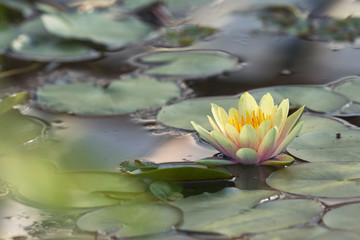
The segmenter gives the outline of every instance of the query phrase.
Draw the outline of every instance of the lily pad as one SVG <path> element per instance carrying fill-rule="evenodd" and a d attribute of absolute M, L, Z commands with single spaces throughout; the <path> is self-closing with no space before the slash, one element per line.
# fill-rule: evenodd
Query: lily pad
<path fill-rule="evenodd" d="M 304 113 L 299 121 L 303 121 L 304 123 L 302 128 L 300 132 L 300 136 L 307 133 L 311 133 L 319 131 L 333 131 L 337 130 L 341 131 L 346 130 L 349 128 L 344 124 L 342 120 L 335 118 L 325 117 L 327 116 L 316 115 Z"/>
<path fill-rule="evenodd" d="M 9 55 L 16 58 L 23 59 L 41 61 L 73 62 L 77 61 L 81 61 L 93 59 L 100 57 L 100 53 L 85 45 L 80 43 L 64 40 L 60 38 L 45 33 L 43 34 L 22 34 L 18 36 L 14 40 L 11 45 L 11 51 Z"/>
<path fill-rule="evenodd" d="M 82 13 L 84 14 L 72 13 L 44 14 L 41 18 L 46 29 L 52 34 L 65 38 L 70 39 L 87 40 L 99 44 L 105 45 L 111 48 L 120 48 L 147 39 L 153 31 L 151 27 L 134 17 L 123 17 L 120 19 L 116 19 L 112 18 L 105 13 L 99 12 L 93 12 L 91 13 Z"/>
<path fill-rule="evenodd" d="M 96 172 L 78 172 L 58 174 L 52 174 L 44 172 L 43 175 L 33 177 L 29 176 L 26 178 L 22 177 L 25 181 L 20 185 L 19 192 L 20 196 L 26 199 L 24 201 L 30 201 L 38 204 L 61 207 L 74 207 L 78 208 L 97 207 L 118 204 L 127 200 L 132 199 L 133 194 L 140 194 L 144 192 L 146 188 L 145 184 L 140 180 L 132 177 L 114 173 Z M 119 198 L 112 198 L 106 195 L 109 193 L 116 193 Z"/>
<path fill-rule="evenodd" d="M 250 233 L 267 231 L 281 229 L 309 221 L 320 214 L 322 208 L 318 203 L 308 200 L 282 200 L 269 202 L 256 206 L 259 201 L 276 193 L 275 191 L 259 190 L 240 190 L 232 188 L 228 188 L 216 193 L 206 193 L 196 196 L 189 197 L 178 201 L 172 204 L 183 210 L 184 214 L 184 224 L 180 228 L 184 230 L 214 232 L 227 235 L 233 237 L 238 237 L 245 233 Z"/>
<path fill-rule="evenodd" d="M 42 121 L 36 118 L 31 117 L 23 115 L 17 110 L 10 110 L 0 116 L 0 133 L 1 137 L 0 142 L 0 152 L 8 151 L 8 150 L 36 142 L 38 140 L 46 138 L 47 125 Z"/>
<path fill-rule="evenodd" d="M 238 97 L 213 97 L 209 98 L 198 98 L 186 100 L 172 105 L 167 106 L 161 109 L 157 117 L 158 121 L 168 126 L 188 130 L 194 130 L 192 125 L 191 125 L 190 121 L 194 121 L 208 130 L 212 129 L 210 124 L 206 116 L 211 114 L 211 103 L 214 103 L 226 109 L 230 109 L 232 107 L 237 107 L 238 101 Z"/>
<path fill-rule="evenodd" d="M 0 54 L 5 52 L 6 49 L 10 44 L 16 36 L 16 31 L 14 27 L 8 27 L 6 28 L 0 28 Z"/>
<path fill-rule="evenodd" d="M 225 52 L 208 50 L 190 50 L 186 51 L 158 51 L 137 56 L 133 60 L 136 65 L 139 65 L 144 68 L 144 73 L 148 75 L 152 75 L 164 77 L 170 77 L 187 79 L 196 78 L 203 78 L 220 74 L 224 72 L 234 70 L 240 68 L 239 59 Z"/>
<path fill-rule="evenodd" d="M 359 146 L 360 140 L 360 129 L 344 130 L 338 129 L 340 130 L 333 130 L 314 132 L 309 133 L 301 135 L 294 139 L 292 143 L 287 147 L 287 151 L 294 156 L 299 158 L 310 162 L 333 161 L 360 161 L 360 150 Z"/>
<path fill-rule="evenodd" d="M 264 88 L 248 91 L 253 95 L 255 99 L 259 101 L 262 96 L 269 92 L 273 96 L 275 104 L 279 104 L 284 98 L 289 98 L 290 103 L 290 107 L 297 108 L 305 105 L 307 109 L 317 112 L 331 112 L 339 109 L 350 101 L 344 96 L 340 94 L 333 92 L 327 87 L 315 86 L 277 86 L 275 87 Z"/>
<path fill-rule="evenodd" d="M 30 95 L 26 92 L 20 92 L 15 94 L 14 94 L 4 99 L 0 100 L 0 115 L 5 113 L 13 108 L 13 107 L 22 103 L 29 99 Z"/>
<path fill-rule="evenodd" d="M 358 186 L 360 175 L 360 162 L 349 162 L 339 161 L 337 162 L 325 162 L 311 163 L 291 166 L 274 172 L 267 178 L 266 182 L 272 187 L 283 191 L 302 195 L 320 197 L 343 198 L 356 197 L 360 197 L 360 190 Z M 338 160 L 342 160 L 340 157 Z"/>
<path fill-rule="evenodd" d="M 169 230 L 180 222 L 182 218 L 182 214 L 180 210 L 171 206 L 163 204 L 135 204 L 133 205 L 116 206 L 99 209 L 85 214 L 77 220 L 77 226 L 84 231 L 94 232 L 111 233 L 117 237 L 122 238 L 133 237 L 154 234 L 164 232 Z"/>
<path fill-rule="evenodd" d="M 360 115 L 360 104 L 354 102 L 346 106 L 341 110 L 340 115 L 351 115 L 349 116 L 354 115 Z"/>
<path fill-rule="evenodd" d="M 37 98 L 39 103 L 49 109 L 59 112 L 68 112 L 85 115 L 110 115 L 127 114 L 138 110 L 156 107 L 172 99 L 180 96 L 180 90 L 177 84 L 170 82 L 161 82 L 151 78 L 142 77 L 138 78 L 117 81 L 113 81 L 107 88 L 96 86 L 90 83 L 79 83 L 56 85 L 47 85 L 37 91 Z"/>
<path fill-rule="evenodd" d="M 206 180 L 225 179 L 229 179 L 233 177 L 233 175 L 229 173 L 222 171 L 214 169 L 206 168 L 208 167 L 202 165 L 191 163 L 170 163 L 164 164 L 159 165 L 157 169 L 145 170 L 147 169 L 139 169 L 131 172 L 131 174 L 145 178 L 149 178 L 154 180 L 165 181 L 193 181 Z"/>
<path fill-rule="evenodd" d="M 336 240 L 340 239 L 353 240 L 359 239 L 360 235 L 356 233 L 347 231 L 337 230 L 329 230 L 325 228 L 321 227 L 308 227 L 304 228 L 299 228 L 276 231 L 258 235 L 254 237 L 251 237 L 251 240 L 267 240 L 271 239 L 273 240 L 277 239 L 282 240 L 302 240 L 306 239 L 317 240 Z"/>
<path fill-rule="evenodd" d="M 323 220 L 326 226 L 327 226 L 334 229 L 340 229 L 354 231 L 359 231 L 360 223 L 359 225 L 358 217 L 360 213 L 360 204 L 358 203 L 356 204 L 351 204 L 334 209 L 328 212 L 324 215 Z"/>
<path fill-rule="evenodd" d="M 16 58 L 28 60 L 45 61 L 52 61 L 63 62 L 72 61 L 70 62 L 88 60 L 100 57 L 100 53 L 85 45 L 78 42 L 71 41 L 60 38 L 49 34 L 44 27 L 39 17 L 23 24 L 20 28 L 21 33 L 11 42 L 9 55 Z"/>
<path fill-rule="evenodd" d="M 334 90 L 334 91 L 342 94 L 349 98 L 350 100 L 355 101 L 360 103 L 360 98 L 359 94 L 360 90 L 360 77 L 354 76 L 352 77 L 347 77 L 339 80 L 339 83 L 335 83 Z"/>

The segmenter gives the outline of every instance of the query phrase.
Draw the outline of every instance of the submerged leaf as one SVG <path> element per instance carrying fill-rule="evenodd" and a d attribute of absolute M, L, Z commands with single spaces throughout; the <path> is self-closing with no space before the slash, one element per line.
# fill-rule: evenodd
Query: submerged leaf
<path fill-rule="evenodd" d="M 26 92 L 19 92 L 1 100 L 0 101 L 0 115 L 1 115 L 12 109 L 15 106 L 21 104 L 30 98 L 29 94 Z"/>

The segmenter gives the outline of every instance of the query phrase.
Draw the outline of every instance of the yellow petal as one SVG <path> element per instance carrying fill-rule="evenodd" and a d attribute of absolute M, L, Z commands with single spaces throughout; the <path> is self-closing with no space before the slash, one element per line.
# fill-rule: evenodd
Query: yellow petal
<path fill-rule="evenodd" d="M 267 93 L 261 98 L 260 103 L 260 107 L 262 111 L 265 115 L 270 115 L 272 112 L 274 105 L 274 101 L 270 93 Z"/>
<path fill-rule="evenodd" d="M 221 152 L 227 156 L 233 158 L 237 157 L 236 156 L 236 152 L 238 149 L 238 148 L 230 139 L 225 136 L 220 132 L 215 130 L 214 130 L 210 132 L 210 133 L 213 139 L 221 146 L 222 150 Z"/>
<path fill-rule="evenodd" d="M 236 156 L 238 161 L 243 164 L 257 164 L 259 161 L 259 157 L 256 151 L 250 148 L 241 148 L 236 152 Z"/>
<path fill-rule="evenodd" d="M 204 139 L 204 140 L 212 145 L 218 150 L 221 152 L 222 150 L 221 146 L 219 145 L 207 130 L 195 122 L 193 121 L 191 121 L 191 123 L 195 130 L 199 133 L 200 137 Z"/>
<path fill-rule="evenodd" d="M 282 118 L 279 125 L 278 126 L 280 133 L 285 123 L 286 119 L 288 115 L 289 109 L 289 101 L 288 99 L 284 99 L 280 104 L 278 109 L 281 110 L 282 114 Z"/>
<path fill-rule="evenodd" d="M 257 132 L 253 126 L 247 124 L 242 127 L 239 138 L 240 142 L 240 146 L 243 148 L 251 148 L 255 150 L 257 150 L 257 149 L 259 145 L 259 138 Z"/>
<path fill-rule="evenodd" d="M 258 105 L 256 101 L 252 95 L 247 92 L 243 93 L 245 94 L 242 94 L 239 100 L 238 107 L 238 111 L 240 115 L 246 116 L 246 111 L 248 111 L 250 113 L 254 112 L 252 111 L 258 112 Z"/>
<path fill-rule="evenodd" d="M 260 141 L 262 141 L 262 140 L 268 131 L 270 130 L 271 126 L 271 120 L 267 119 L 269 120 L 266 120 L 262 122 L 257 130 L 257 134 L 259 138 Z"/>
<path fill-rule="evenodd" d="M 220 116 L 219 111 L 219 109 L 223 109 L 217 105 L 213 103 L 211 103 L 211 110 L 214 117 L 216 123 L 221 132 L 224 132 L 225 131 L 224 126 L 224 124 L 222 120 L 223 118 L 223 116 Z M 226 112 L 225 113 L 226 115 Z"/>
<path fill-rule="evenodd" d="M 286 119 L 285 123 L 282 129 L 279 137 L 279 141 L 283 141 L 288 134 L 295 126 L 299 120 L 304 110 L 305 106 L 304 106 L 300 108 Z"/>
<path fill-rule="evenodd" d="M 240 135 L 236 128 L 232 125 L 228 123 L 225 125 L 225 129 L 227 137 L 236 145 L 239 149 L 241 145 L 240 144 L 240 140 L 239 135 Z"/>
<path fill-rule="evenodd" d="M 282 152 L 290 143 L 299 133 L 300 132 L 303 125 L 303 121 L 302 121 L 294 127 L 291 131 L 281 143 L 280 141 L 280 143 L 273 154 L 271 155 L 274 156 L 275 156 Z"/>
<path fill-rule="evenodd" d="M 264 137 L 258 149 L 258 152 L 260 160 L 267 160 L 272 154 L 275 150 L 274 148 L 279 134 L 278 129 L 279 128 L 275 127 L 271 129 L 270 129 Z"/>
<path fill-rule="evenodd" d="M 215 130 L 221 131 L 220 130 L 213 120 L 209 115 L 207 115 L 209 122 L 213 128 Z"/>

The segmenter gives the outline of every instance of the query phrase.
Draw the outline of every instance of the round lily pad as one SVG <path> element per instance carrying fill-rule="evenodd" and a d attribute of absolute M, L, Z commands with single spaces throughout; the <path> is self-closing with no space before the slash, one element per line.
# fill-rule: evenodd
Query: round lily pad
<path fill-rule="evenodd" d="M 294 156 L 299 158 L 310 162 L 333 161 L 360 161 L 360 150 L 359 146 L 360 142 L 360 129 L 345 130 L 338 129 L 340 130 L 332 130 L 326 131 L 312 132 L 299 136 L 293 140 L 287 148 L 287 151 Z"/>
<path fill-rule="evenodd" d="M 26 144 L 30 144 L 35 142 L 46 137 L 47 125 L 42 121 L 36 118 L 28 116 L 23 115 L 17 110 L 10 110 L 0 116 L 0 136 L 1 134 L 0 143 L 0 152 L 4 152 L 17 147 L 22 146 Z"/>
<path fill-rule="evenodd" d="M 284 98 L 289 98 L 290 103 L 290 107 L 300 107 L 305 105 L 307 109 L 317 112 L 331 112 L 339 109 L 350 101 L 344 96 L 340 94 L 333 92 L 326 87 L 314 86 L 277 86 L 275 87 L 264 88 L 248 91 L 253 95 L 255 99 L 259 100 L 264 95 L 269 92 L 273 96 L 275 104 L 279 104 Z"/>
<path fill-rule="evenodd" d="M 71 41 L 57 37 L 48 33 L 41 22 L 40 18 L 36 18 L 26 22 L 20 26 L 19 30 L 20 34 L 12 41 L 8 55 L 20 59 L 42 61 L 55 61 L 59 62 L 76 61 L 83 61 L 100 57 L 100 53 L 85 45 L 78 42 Z"/>
<path fill-rule="evenodd" d="M 360 88 L 360 77 L 356 76 L 351 76 L 353 77 L 348 77 L 341 79 L 340 79 L 338 83 L 335 83 L 334 90 L 334 91 L 342 94 L 349 98 L 350 100 L 355 101 L 360 103 L 360 94 L 359 96 Z"/>
<path fill-rule="evenodd" d="M 194 130 L 190 122 L 191 120 L 196 122 L 208 130 L 212 129 L 207 117 L 207 115 L 211 115 L 211 103 L 217 104 L 225 109 L 229 109 L 232 107 L 237 107 L 238 101 L 238 97 L 214 97 L 210 98 L 198 98 L 186 100 L 172 105 L 167 106 L 161 109 L 157 117 L 158 121 L 168 126 L 188 130 Z"/>
<path fill-rule="evenodd" d="M 359 239 L 360 235 L 354 232 L 345 231 L 339 230 L 331 230 L 321 227 L 307 227 L 305 228 L 297 228 L 278 231 L 271 232 L 263 234 L 260 234 L 254 237 L 251 237 L 251 240 L 290 240 L 302 240 L 306 239 L 317 240 L 339 240 L 337 239 L 355 240 Z"/>
<path fill-rule="evenodd" d="M 342 114 L 347 115 L 360 115 L 360 104 L 354 102 L 346 106 L 341 110 L 340 115 Z"/>
<path fill-rule="evenodd" d="M 303 121 L 304 123 L 302 128 L 300 132 L 300 136 L 301 135 L 308 133 L 312 133 L 318 131 L 332 131 L 337 130 L 341 131 L 349 129 L 348 128 L 342 121 L 342 120 L 336 118 L 332 118 L 324 116 L 319 115 L 315 115 L 304 113 L 299 121 Z"/>
<path fill-rule="evenodd" d="M 16 58 L 29 60 L 44 61 L 51 61 L 64 62 L 71 61 L 71 62 L 88 60 L 100 57 L 100 53 L 87 46 L 83 44 L 67 40 L 62 39 L 45 33 L 39 33 L 35 34 L 21 34 L 17 36 L 12 43 L 9 55 Z"/>
<path fill-rule="evenodd" d="M 163 204 L 153 204 L 150 203 L 146 204 L 140 204 L 117 206 L 102 208 L 85 214 L 77 220 L 77 225 L 81 230 L 93 232 L 111 233 L 117 237 L 122 238 L 141 236 L 159 233 L 167 231 L 180 222 L 182 217 L 182 214 L 180 210 L 171 206 Z"/>
<path fill-rule="evenodd" d="M 79 83 L 56 85 L 47 85 L 37 91 L 37 98 L 39 103 L 49 109 L 60 112 L 68 112 L 85 115 L 108 115 L 125 114 L 148 108 L 156 107 L 180 96 L 180 90 L 177 84 L 172 82 L 161 82 L 151 78 L 142 77 L 140 78 L 129 79 L 118 81 L 114 81 L 107 87 L 94 86 L 94 84 L 88 83 Z"/>
<path fill-rule="evenodd" d="M 92 12 L 90 13 L 82 13 L 84 14 L 71 13 L 44 14 L 41 18 L 47 31 L 54 35 L 70 39 L 88 40 L 100 44 L 105 45 L 111 48 L 119 48 L 147 39 L 153 31 L 151 27 L 134 17 L 124 17 L 120 19 L 115 19 L 105 13 L 99 12 Z"/>
<path fill-rule="evenodd" d="M 9 27 L 5 28 L 0 28 L 0 53 L 3 53 L 8 46 L 9 46 L 12 41 L 16 36 L 16 32 L 14 27 Z"/>
<path fill-rule="evenodd" d="M 274 172 L 267 178 L 266 182 L 272 187 L 283 191 L 302 195 L 320 197 L 345 198 L 350 197 L 359 197 L 360 195 L 359 183 L 360 173 L 360 162 L 346 162 L 340 161 L 338 162 L 325 162 L 311 163 L 291 166 Z"/>
<path fill-rule="evenodd" d="M 198 78 L 203 78 L 220 74 L 226 71 L 234 70 L 239 68 L 239 59 L 225 52 L 209 50 L 189 50 L 187 51 L 158 51 L 137 56 L 133 61 L 136 65 L 140 65 L 140 67 L 144 68 L 144 73 L 148 75 L 152 75 L 164 77 L 176 77 L 185 79 Z"/>
<path fill-rule="evenodd" d="M 171 204 L 181 209 L 184 213 L 184 224 L 179 228 L 189 230 L 199 230 L 203 227 L 215 221 L 228 218 L 242 212 L 246 212 L 262 200 L 277 194 L 277 191 L 261 190 L 240 190 L 236 188 L 229 187 L 215 193 L 202 193 L 202 194 L 185 198 L 172 203 Z M 215 228 L 211 231 L 215 231 L 219 228 Z"/>
<path fill-rule="evenodd" d="M 63 207 L 74 207 L 81 208 L 105 206 L 118 204 L 125 200 L 132 199 L 133 195 L 143 193 L 146 188 L 145 184 L 139 179 L 115 173 L 97 172 L 78 172 L 58 174 L 53 174 L 44 171 L 39 173 L 36 177 L 32 176 L 22 177 L 24 181 L 20 183 L 19 189 L 19 193 L 25 200 L 44 205 Z M 107 193 L 116 193 L 119 198 L 112 198 L 107 195 Z"/>
<path fill-rule="evenodd" d="M 316 202 L 309 200 L 283 200 L 267 202 L 258 206 L 254 207 L 262 198 L 269 197 L 276 192 L 264 190 L 235 190 L 232 188 L 228 188 L 216 193 L 206 193 L 196 196 L 189 197 L 178 201 L 172 204 L 183 210 L 184 214 L 184 223 L 180 228 L 184 230 L 214 232 L 227 235 L 231 237 L 238 237 L 245 233 L 250 233 L 267 231 L 280 229 L 307 222 L 316 217 L 321 213 L 322 207 Z"/>
<path fill-rule="evenodd" d="M 334 229 L 340 229 L 354 231 L 358 231 L 360 226 L 358 219 L 360 212 L 360 204 L 358 203 L 356 204 L 351 204 L 334 209 L 328 212 L 324 215 L 323 220 L 326 226 L 327 226 Z"/>

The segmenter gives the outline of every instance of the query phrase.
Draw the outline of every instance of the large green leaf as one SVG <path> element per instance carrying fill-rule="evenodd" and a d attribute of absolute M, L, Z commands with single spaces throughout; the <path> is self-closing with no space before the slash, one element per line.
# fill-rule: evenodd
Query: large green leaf
<path fill-rule="evenodd" d="M 331 228 L 337 229 L 341 229 L 353 231 L 359 231 L 360 225 L 359 220 L 358 222 L 360 211 L 360 203 L 355 203 L 357 204 L 351 204 L 334 209 L 326 213 L 323 218 L 325 225 Z"/>
<path fill-rule="evenodd" d="M 165 164 L 159 164 L 158 168 L 149 170 L 145 169 L 138 169 L 130 173 L 144 178 L 148 178 L 161 181 L 191 181 L 206 180 L 225 179 L 229 179 L 233 177 L 233 175 L 229 173 L 219 170 L 207 168 L 207 167 L 202 165 L 191 163 L 169 163 Z"/>
<path fill-rule="evenodd" d="M 360 98 L 359 94 L 360 90 L 360 78 L 357 76 L 353 76 L 351 77 L 347 77 L 339 80 L 339 82 L 335 82 L 334 89 L 334 91 L 342 94 L 349 98 L 349 99 L 353 101 L 360 102 Z"/>
<path fill-rule="evenodd" d="M 11 27 L 3 28 L 1 26 L 0 31 L 0 53 L 3 53 L 5 50 L 10 44 L 16 36 L 16 32 L 14 27 Z"/>
<path fill-rule="evenodd" d="M 27 92 L 19 92 L 8 97 L 0 100 L 0 115 L 5 113 L 10 110 L 15 106 L 21 104 L 27 100 L 28 100 L 30 96 L 29 95 Z"/>
<path fill-rule="evenodd" d="M 184 223 L 181 229 L 185 230 L 214 232 L 228 235 L 232 237 L 239 236 L 245 233 L 253 233 L 286 228 L 291 226 L 309 221 L 320 214 L 322 207 L 314 201 L 306 200 L 281 200 L 269 202 L 253 207 L 262 199 L 277 193 L 273 191 L 261 190 L 240 190 L 232 188 L 227 188 L 217 193 L 206 193 L 196 196 L 189 197 L 178 201 L 172 204 L 183 210 L 184 214 Z"/>
<path fill-rule="evenodd" d="M 302 128 L 300 134 L 301 135 L 308 133 L 311 133 L 321 131 L 333 131 L 337 130 L 341 131 L 346 130 L 349 128 L 342 122 L 344 121 L 336 118 L 325 117 L 327 116 L 316 115 L 304 113 L 299 121 L 303 121 L 304 123 Z"/>
<path fill-rule="evenodd" d="M 278 231 L 271 232 L 263 234 L 257 235 L 255 237 L 251 237 L 251 240 L 302 240 L 306 239 L 313 240 L 337 240 L 341 239 L 346 240 L 355 240 L 359 239 L 360 235 L 356 233 L 347 231 L 337 230 L 329 230 L 325 228 L 321 227 L 306 227 L 302 228 L 297 228 Z"/>
<path fill-rule="evenodd" d="M 98 58 L 100 53 L 85 45 L 80 43 L 63 39 L 49 34 L 44 27 L 39 17 L 32 20 L 27 22 L 20 26 L 20 34 L 12 41 L 9 55 L 16 58 L 40 61 L 56 61 L 61 62 L 72 61 L 80 61 Z"/>
<path fill-rule="evenodd" d="M 46 137 L 47 129 L 47 125 L 42 121 L 36 118 L 31 117 L 23 115 L 17 110 L 10 110 L 0 116 L 0 152 L 4 152 L 17 147 L 23 146 L 27 144 L 31 144 L 37 141 Z"/>
<path fill-rule="evenodd" d="M 274 172 L 267 178 L 266 182 L 272 187 L 283 191 L 301 195 L 321 197 L 343 198 L 348 197 L 359 197 L 360 195 L 359 183 L 360 173 L 360 162 L 347 162 L 339 161 L 337 162 L 325 162 L 311 163 L 291 166 Z"/>
<path fill-rule="evenodd" d="M 95 172 L 78 172 L 58 174 L 53 174 L 45 172 L 38 172 L 36 176 L 19 176 L 23 181 L 19 185 L 19 193 L 21 197 L 25 198 L 25 201 L 29 201 L 40 204 L 59 207 L 75 207 L 80 208 L 95 207 L 119 204 L 119 203 L 133 200 L 134 196 L 142 194 L 145 190 L 146 186 L 143 182 L 136 178 L 115 173 Z M 107 193 L 116 194 L 117 198 L 110 197 Z"/>
<path fill-rule="evenodd" d="M 304 105 L 306 106 L 306 108 L 316 112 L 329 112 L 333 111 L 338 110 L 350 101 L 344 96 L 340 94 L 333 92 L 327 87 L 315 86 L 277 86 L 273 87 L 257 89 L 249 91 L 258 101 L 264 95 L 269 92 L 273 97 L 276 104 L 279 104 L 283 99 L 288 98 L 290 102 L 291 107 L 300 107 Z"/>
<path fill-rule="evenodd" d="M 318 131 L 312 132 L 299 136 L 293 140 L 293 142 L 287 147 L 287 151 L 293 155 L 299 158 L 310 162 L 333 161 L 360 161 L 360 150 L 359 146 L 360 138 L 360 129 L 345 130 L 339 129 L 338 130 Z"/>
<path fill-rule="evenodd" d="M 238 97 L 214 97 L 210 98 L 198 98 L 186 100 L 172 105 L 167 106 L 161 109 L 157 117 L 158 121 L 168 126 L 188 130 L 194 130 L 190 122 L 191 120 L 196 122 L 208 130 L 212 129 L 207 117 L 205 116 L 210 115 L 211 117 L 211 103 L 215 103 L 225 109 L 229 109 L 232 107 L 237 107 L 238 101 Z"/>
<path fill-rule="evenodd" d="M 239 66 L 239 60 L 235 57 L 226 53 L 218 51 L 204 50 L 190 50 L 188 51 L 159 51 L 145 54 L 138 56 L 134 59 L 136 65 L 139 65 L 144 68 L 145 74 L 165 77 L 182 78 L 202 78 L 223 73 L 223 72 L 237 69 Z"/>
<path fill-rule="evenodd" d="M 62 112 L 68 112 L 86 115 L 110 115 L 125 114 L 148 108 L 156 107 L 172 99 L 180 96 L 180 89 L 174 82 L 160 82 L 152 78 L 140 77 L 139 78 L 129 79 L 118 81 L 114 81 L 106 88 L 95 86 L 90 83 L 79 83 L 56 85 L 48 85 L 38 90 L 37 94 L 38 102 L 48 108 L 55 111 Z"/>
<path fill-rule="evenodd" d="M 58 36 L 70 39 L 88 40 L 100 44 L 106 45 L 112 48 L 118 48 L 147 39 L 152 32 L 152 28 L 134 17 L 124 17 L 118 20 L 113 18 L 105 13 L 97 12 L 93 12 L 91 13 L 82 13 L 84 14 L 73 13 L 44 14 L 41 18 L 46 29 L 51 33 Z"/>
<path fill-rule="evenodd" d="M 182 218 L 182 214 L 180 210 L 171 206 L 163 204 L 152 204 L 140 204 L 117 206 L 102 208 L 85 214 L 78 219 L 77 226 L 82 230 L 92 232 L 108 232 L 117 237 L 123 238 L 147 235 L 163 232 L 178 224 Z"/>

